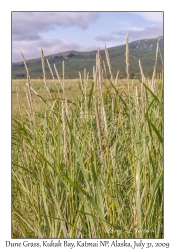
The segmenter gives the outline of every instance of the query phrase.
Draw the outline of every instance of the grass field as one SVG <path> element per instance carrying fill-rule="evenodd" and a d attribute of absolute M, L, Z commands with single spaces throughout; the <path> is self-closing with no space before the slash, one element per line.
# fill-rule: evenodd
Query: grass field
<path fill-rule="evenodd" d="M 18 99 L 17 94 L 18 96 L 19 94 L 22 107 L 26 107 L 28 104 L 27 105 L 26 90 L 26 84 L 27 80 L 25 79 L 13 79 L 12 82 L 12 114 L 16 116 L 17 115 L 19 115 L 19 110 Z M 64 87 L 66 95 L 66 98 L 70 100 L 74 100 L 75 99 L 81 95 L 81 91 L 79 87 L 80 81 L 79 79 L 66 79 L 64 82 Z M 31 86 L 36 90 L 38 94 L 44 98 L 46 98 L 47 97 L 45 87 L 43 80 L 39 79 L 32 79 L 31 82 Z M 62 90 L 58 81 L 54 80 L 47 80 L 47 85 L 49 88 L 50 92 L 58 97 L 63 97 L 63 95 Z M 39 111 L 44 112 L 46 108 L 47 104 L 46 106 L 41 99 L 36 96 L 32 96 L 35 100 L 35 111 Z M 126 79 L 120 79 L 122 80 L 118 80 L 118 91 L 127 93 L 128 89 L 128 84 Z M 139 80 L 135 79 L 131 80 L 129 80 L 130 85 L 133 90 L 136 86 L 139 88 L 140 84 Z M 88 88 L 89 90 L 93 82 L 92 78 L 88 84 Z M 25 114 L 25 110 L 26 109 L 22 108 L 22 113 Z M 109 82 L 105 86 L 105 88 L 110 85 Z"/>
<path fill-rule="evenodd" d="M 22 106 L 26 107 L 27 103 L 26 92 L 26 80 L 16 79 L 17 80 L 12 80 L 12 113 L 15 115 L 19 115 L 19 107 L 18 102 L 17 93 L 19 94 Z M 72 99 L 79 95 L 80 93 L 78 86 L 78 78 L 77 80 L 73 79 L 75 80 L 70 79 L 65 81 L 65 89 L 66 95 L 68 99 Z M 37 79 L 32 79 L 31 81 L 31 85 L 37 92 L 40 95 L 44 98 L 47 98 L 45 87 L 43 80 Z M 51 93 L 55 95 L 60 97 L 64 95 L 62 95 L 62 90 L 58 82 L 54 80 L 48 80 L 47 83 Z M 34 95 L 35 105 L 35 111 L 39 111 L 44 112 L 46 108 L 47 105 L 39 98 L 35 96 Z M 22 107 L 22 111 L 25 115 L 25 111 Z"/>
<path fill-rule="evenodd" d="M 12 232 L 13 238 L 163 238 L 163 84 L 161 79 L 156 79 L 154 74 L 152 79 L 145 78 L 141 68 L 141 79 L 129 80 L 129 71 L 127 80 L 113 79 L 110 69 L 110 62 L 107 56 L 107 63 L 109 71 L 107 76 L 100 60 L 100 50 L 97 54 L 96 67 L 93 80 L 89 80 L 87 71 L 77 80 L 56 79 L 47 81 L 44 76 L 43 80 L 30 80 L 29 75 L 26 81 L 22 80 L 13 80 L 12 85 Z M 44 62 L 44 54 L 41 58 Z"/>

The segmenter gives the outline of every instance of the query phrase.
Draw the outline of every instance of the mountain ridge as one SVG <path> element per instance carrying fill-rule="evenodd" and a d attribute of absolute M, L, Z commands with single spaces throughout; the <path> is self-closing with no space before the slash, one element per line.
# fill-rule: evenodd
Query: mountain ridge
<path fill-rule="evenodd" d="M 73 50 L 66 51 L 57 53 L 46 56 L 45 55 L 45 59 L 48 59 L 53 69 L 53 64 L 56 64 L 58 71 L 61 72 L 62 65 L 62 61 L 65 60 L 65 78 L 78 78 L 78 72 L 83 71 L 84 67 L 90 73 L 90 77 L 92 77 L 92 69 L 95 64 L 95 61 L 97 50 L 90 51 L 86 52 L 80 52 Z M 136 65 L 140 58 L 143 67 L 148 75 L 152 72 L 155 61 L 155 53 L 157 45 L 157 41 L 159 41 L 159 47 L 162 54 L 163 54 L 164 43 L 163 36 L 150 39 L 142 39 L 134 41 L 129 43 L 129 49 L 131 70 L 130 73 L 135 75 L 138 71 L 138 65 Z M 125 52 L 126 44 L 121 45 L 108 48 L 109 55 L 111 62 L 111 66 L 113 70 L 115 67 L 115 73 L 119 70 L 124 78 L 125 72 Z M 41 58 L 36 58 L 34 59 L 26 60 L 29 69 L 29 73 L 31 78 L 42 78 L 42 71 Z M 23 61 L 12 63 L 12 78 L 25 78 L 26 74 L 24 65 Z M 47 78 L 51 78 L 51 74 L 46 63 L 46 72 Z M 100 50 L 102 60 L 105 60 L 105 53 L 104 49 Z M 157 64 L 158 68 L 162 67 L 160 57 Z"/>

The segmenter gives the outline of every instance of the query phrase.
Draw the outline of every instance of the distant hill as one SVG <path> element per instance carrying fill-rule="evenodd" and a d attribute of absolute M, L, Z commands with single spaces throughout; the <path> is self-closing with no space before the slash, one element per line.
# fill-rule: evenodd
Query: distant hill
<path fill-rule="evenodd" d="M 140 72 L 139 67 L 138 61 L 140 58 L 144 74 L 148 76 L 152 74 L 154 63 L 155 65 L 155 58 L 157 42 L 159 39 L 159 46 L 162 56 L 163 56 L 164 41 L 162 37 L 151 39 L 147 39 L 139 40 L 129 43 L 129 56 L 130 72 L 130 76 L 133 77 Z M 97 50 L 94 51 L 86 52 L 69 51 L 51 55 L 45 57 L 45 59 L 48 59 L 53 71 L 53 64 L 55 64 L 61 77 L 62 71 L 62 62 L 64 59 L 65 65 L 65 78 L 79 78 L 79 71 L 82 72 L 86 68 L 92 78 L 92 69 L 95 64 Z M 121 78 L 126 76 L 125 51 L 126 45 L 119 46 L 108 48 L 112 71 L 114 75 L 115 75 L 119 69 L 120 75 Z M 31 78 L 42 78 L 43 76 L 42 71 L 41 58 L 36 58 L 38 59 L 27 60 L 27 64 L 29 69 L 29 73 Z M 15 63 L 12 63 L 12 78 L 26 78 L 26 72 L 23 61 Z M 52 78 L 51 74 L 48 67 L 46 62 L 46 78 Z M 160 56 L 158 56 L 158 60 L 157 67 L 160 71 L 162 67 Z M 106 63 L 105 55 L 105 51 L 101 49 L 101 57 Z"/>

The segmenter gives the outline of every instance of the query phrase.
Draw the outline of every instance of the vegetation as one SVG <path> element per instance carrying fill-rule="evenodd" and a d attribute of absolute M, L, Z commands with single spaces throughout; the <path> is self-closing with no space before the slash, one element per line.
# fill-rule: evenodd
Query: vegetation
<path fill-rule="evenodd" d="M 127 77 L 125 81 L 119 80 L 119 73 L 116 78 L 112 73 L 108 51 L 105 47 L 105 52 L 108 71 L 102 61 L 99 49 L 96 55 L 96 64 L 93 68 L 93 80 L 89 80 L 89 74 L 85 69 L 78 82 L 79 90 L 74 96 L 70 95 L 71 91 L 65 81 L 64 76 L 64 61 L 62 65 L 62 78 L 59 77 L 56 67 L 54 67 L 57 80 L 53 79 L 52 83 L 48 83 L 45 76 L 45 61 L 43 52 L 41 49 L 41 60 L 43 72 L 43 87 L 37 89 L 37 82 L 32 84 L 25 59 L 23 58 L 27 73 L 27 82 L 25 92 L 28 101 L 23 103 L 23 87 L 12 89 L 17 98 L 18 112 L 14 111 L 12 123 L 12 238 L 163 238 L 163 118 L 163 92 L 162 79 L 156 79 L 156 69 L 159 48 L 156 49 L 156 58 L 154 70 L 151 80 L 144 75 L 140 60 L 139 63 L 141 79 L 129 80 L 129 49 L 127 41 L 126 46 L 126 67 Z M 54 77 L 51 67 L 51 73 Z"/>
<path fill-rule="evenodd" d="M 75 79 L 79 78 L 78 70 L 82 73 L 85 67 L 89 73 L 89 77 L 93 78 L 92 64 L 94 65 L 96 61 L 96 55 L 97 51 L 85 52 L 69 51 L 61 53 L 52 55 L 45 57 L 52 65 L 56 64 L 58 71 L 61 71 L 62 65 L 62 61 L 65 60 L 65 68 L 64 77 L 68 79 Z M 132 61 L 132 65 L 130 67 L 130 77 L 134 79 L 140 72 L 138 65 L 138 60 L 140 59 L 142 63 L 142 67 L 144 72 L 147 76 L 151 77 L 153 72 L 153 66 L 155 62 L 155 53 L 158 39 L 159 41 L 159 47 L 162 54 L 163 50 L 163 37 L 153 39 L 146 39 L 137 41 L 129 43 L 130 57 L 130 61 Z M 108 49 L 112 69 L 115 76 L 118 70 L 120 71 L 120 78 L 126 78 L 125 63 L 125 45 L 114 47 Z M 42 75 L 41 58 L 36 58 L 38 59 L 28 60 L 27 63 L 30 73 L 30 78 L 35 78 L 42 79 Z M 12 77 L 17 79 L 22 78 L 26 78 L 26 74 L 25 67 L 23 62 L 19 62 L 17 63 L 12 63 Z M 53 79 L 48 66 L 46 62 L 45 70 L 47 79 Z M 159 56 L 157 63 L 157 72 L 161 72 L 161 59 Z M 105 61 L 105 50 L 101 50 L 101 59 Z M 59 72 L 61 76 L 63 72 Z"/>

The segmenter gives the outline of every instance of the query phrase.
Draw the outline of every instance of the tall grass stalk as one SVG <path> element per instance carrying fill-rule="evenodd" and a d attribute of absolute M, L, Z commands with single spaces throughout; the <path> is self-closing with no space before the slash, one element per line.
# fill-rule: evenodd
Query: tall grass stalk
<path fill-rule="evenodd" d="M 63 127 L 62 125 L 63 129 L 63 139 L 64 137 L 63 141 L 64 147 L 63 145 L 64 157 L 64 161 L 66 165 L 68 161 L 67 154 L 67 140 L 66 136 L 67 138 L 66 131 L 66 121 L 65 106 L 65 102 L 60 103 L 62 104 L 62 121 Z"/>
<path fill-rule="evenodd" d="M 118 71 L 116 75 L 115 82 L 115 86 L 117 86 L 118 81 L 119 71 Z"/>
<path fill-rule="evenodd" d="M 17 86 L 16 89 L 17 100 L 19 111 L 20 116 L 22 116 L 21 108 L 21 104 L 18 91 L 18 90 Z"/>
<path fill-rule="evenodd" d="M 126 69 L 127 79 L 129 79 L 129 37 L 127 33 L 126 35 Z"/>
<path fill-rule="evenodd" d="M 59 82 L 63 93 L 65 94 L 64 86 L 62 81 L 61 80 L 59 76 L 58 71 L 55 64 L 54 63 L 54 67 L 56 74 L 57 78 Z"/>
<path fill-rule="evenodd" d="M 45 88 L 49 96 L 52 98 L 50 91 L 47 85 L 46 78 L 45 64 L 44 53 L 42 47 L 41 50 L 41 59 L 42 65 L 43 75 L 43 79 L 45 86 Z"/>
<path fill-rule="evenodd" d="M 110 75 L 111 82 L 112 80 L 113 82 L 113 74 L 112 73 L 110 60 L 108 51 L 106 47 L 106 44 L 105 46 L 105 51 L 106 59 L 109 71 Z"/>
<path fill-rule="evenodd" d="M 46 59 L 49 69 L 51 73 L 53 80 L 54 78 L 53 71 L 52 70 L 48 59 Z"/>
<path fill-rule="evenodd" d="M 30 90 L 31 84 L 30 77 L 26 61 L 25 60 L 23 53 L 20 51 L 22 56 L 25 67 L 27 74 L 27 83 L 28 89 L 26 89 L 26 95 L 28 99 L 29 108 L 30 112 L 30 116 L 33 110 L 33 100 L 32 96 L 31 89 Z"/>

